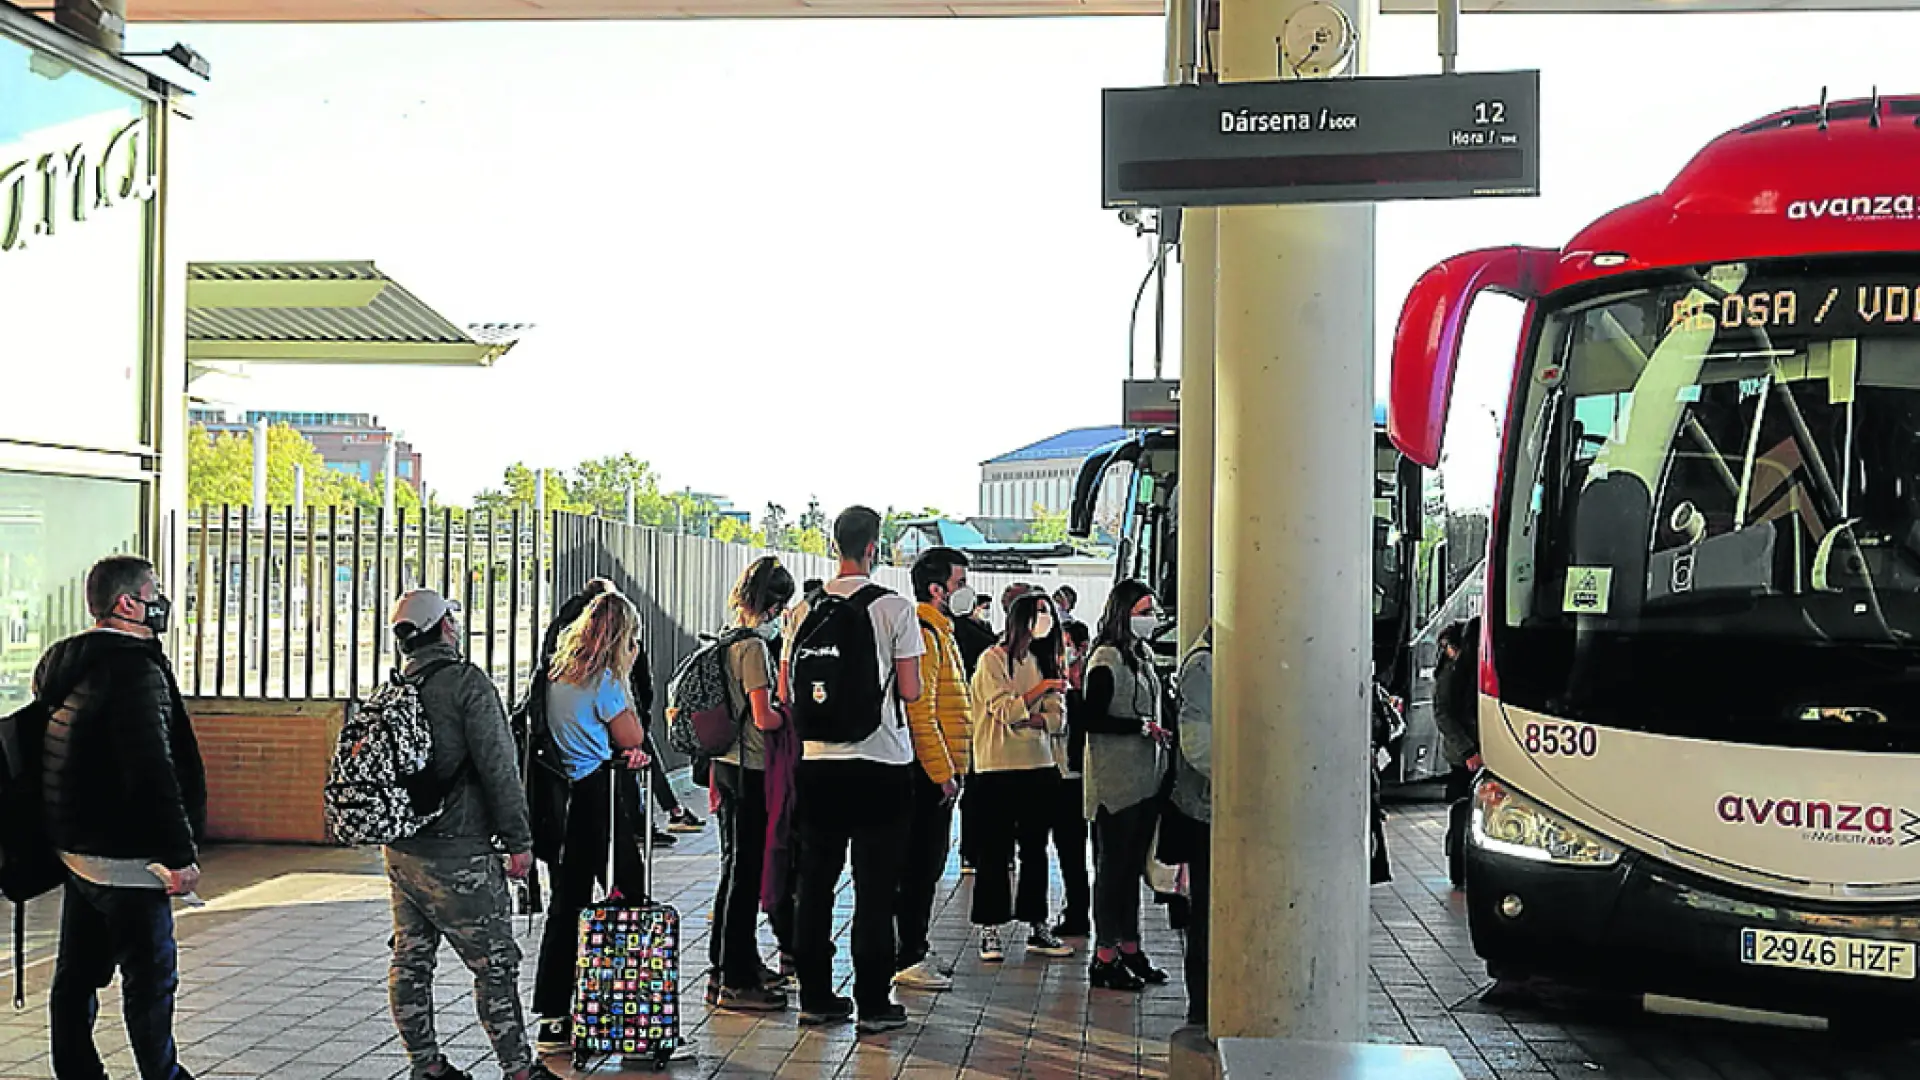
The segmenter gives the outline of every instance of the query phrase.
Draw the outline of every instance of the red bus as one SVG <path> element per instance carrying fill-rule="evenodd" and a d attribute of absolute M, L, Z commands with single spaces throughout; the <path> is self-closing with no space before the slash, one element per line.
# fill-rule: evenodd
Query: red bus
<path fill-rule="evenodd" d="M 1920 943 L 1920 206 L 1920 97 L 1873 98 L 1778 112 L 1715 138 L 1659 193 L 1605 215 L 1559 250 L 1509 246 L 1459 255 L 1427 271 L 1406 299 L 1394 341 L 1389 426 L 1395 445 L 1424 466 L 1437 462 L 1464 324 L 1478 293 L 1518 297 L 1527 307 L 1509 398 L 1488 562 L 1479 719 L 1485 769 L 1475 787 L 1466 896 L 1475 947 L 1495 977 L 1549 976 L 1737 1005 L 1807 998 L 1822 1012 L 1916 995 L 1916 943 Z"/>

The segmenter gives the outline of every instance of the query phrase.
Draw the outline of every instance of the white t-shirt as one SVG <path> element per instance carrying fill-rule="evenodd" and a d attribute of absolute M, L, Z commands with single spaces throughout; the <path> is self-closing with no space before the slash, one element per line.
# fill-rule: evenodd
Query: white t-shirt
<path fill-rule="evenodd" d="M 865 740 L 852 744 L 807 741 L 803 745 L 803 760 L 865 760 L 894 765 L 908 765 L 915 761 L 910 734 L 895 686 L 895 661 L 919 658 L 925 649 L 915 605 L 904 595 L 890 593 L 877 599 L 867 610 L 874 626 L 877 667 L 884 691 L 880 726 Z M 873 582 L 866 576 L 836 578 L 824 586 L 825 591 L 837 597 L 851 597 Z M 806 618 L 808 605 L 803 601 L 790 615 L 788 642 Z"/>

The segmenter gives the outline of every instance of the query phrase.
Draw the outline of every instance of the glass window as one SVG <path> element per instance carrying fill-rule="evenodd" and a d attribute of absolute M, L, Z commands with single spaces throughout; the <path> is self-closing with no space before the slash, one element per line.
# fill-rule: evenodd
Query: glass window
<path fill-rule="evenodd" d="M 142 485 L 138 482 L 0 472 L 0 713 L 10 712 L 27 700 L 32 672 L 46 646 L 89 625 L 83 594 L 85 574 L 96 560 L 111 553 L 142 551 Z"/>
<path fill-rule="evenodd" d="M 0 190 L 0 303 L 8 315 L 0 324 L 0 356 L 8 359 L 9 385 L 0 399 L 0 438 L 114 449 L 141 446 L 145 432 L 146 326 L 150 183 L 154 167 L 146 103 L 43 52 L 0 38 Z"/>

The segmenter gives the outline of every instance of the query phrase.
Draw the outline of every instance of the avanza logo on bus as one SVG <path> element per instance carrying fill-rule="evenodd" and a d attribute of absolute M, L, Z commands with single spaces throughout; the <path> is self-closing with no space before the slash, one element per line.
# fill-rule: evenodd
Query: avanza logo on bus
<path fill-rule="evenodd" d="M 1913 195 L 1883 195 L 1834 196 L 1791 201 L 1786 207 L 1786 217 L 1796 221 L 1826 218 L 1852 221 L 1875 220 L 1912 220 L 1920 210 Z"/>
<path fill-rule="evenodd" d="M 1879 846 L 1909 846 L 1920 842 L 1920 815 L 1906 809 L 1882 804 L 1867 804 L 1839 801 L 1763 798 L 1730 793 L 1720 797 L 1715 808 L 1718 818 L 1727 824 L 1800 830 L 1802 838 L 1814 842 Z"/>

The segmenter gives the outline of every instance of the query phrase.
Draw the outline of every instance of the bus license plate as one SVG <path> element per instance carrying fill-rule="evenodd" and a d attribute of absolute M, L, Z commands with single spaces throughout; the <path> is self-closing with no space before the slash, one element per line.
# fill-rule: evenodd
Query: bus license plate
<path fill-rule="evenodd" d="M 1915 944 L 1908 943 L 1748 928 L 1741 932 L 1741 958 L 1744 963 L 1793 969 L 1911 980 L 1916 978 Z"/>

